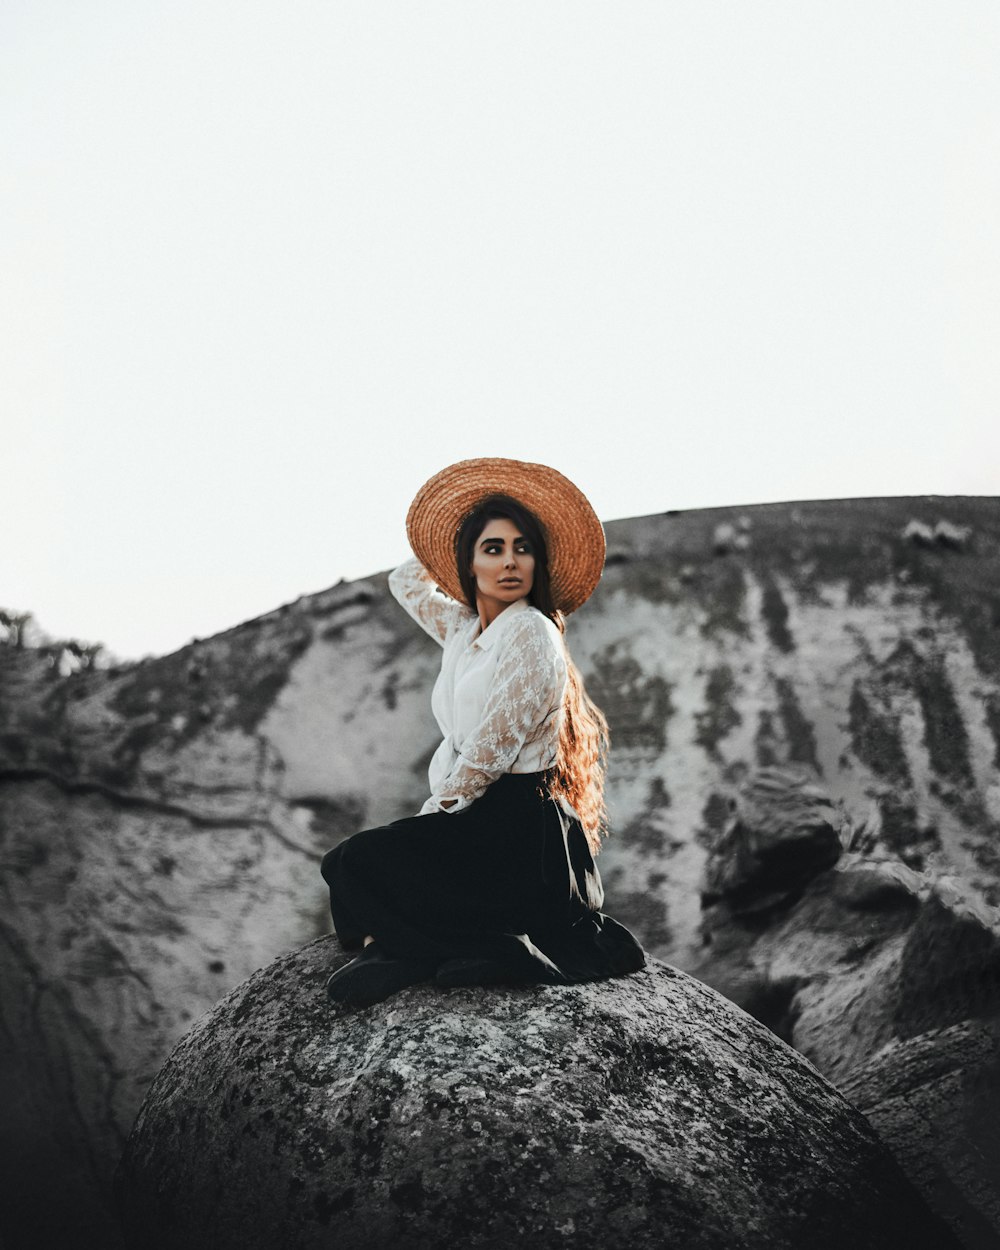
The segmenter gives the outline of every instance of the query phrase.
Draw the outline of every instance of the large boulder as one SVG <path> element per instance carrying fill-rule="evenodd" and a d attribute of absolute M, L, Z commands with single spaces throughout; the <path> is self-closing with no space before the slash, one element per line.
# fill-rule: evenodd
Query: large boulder
<path fill-rule="evenodd" d="M 133 1129 L 117 1177 L 128 1244 L 145 1249 L 364 1248 L 567 1246 L 707 1248 L 945 1250 L 958 1244 L 926 1209 L 863 1117 L 800 1056 L 718 994 L 684 974 L 656 962 L 635 976 L 587 986 L 441 992 L 419 986 L 364 1012 L 331 1008 L 323 992 L 324 978 L 344 958 L 334 939 L 325 937 L 270 965 L 233 991 L 185 1037 L 154 1081 Z"/>

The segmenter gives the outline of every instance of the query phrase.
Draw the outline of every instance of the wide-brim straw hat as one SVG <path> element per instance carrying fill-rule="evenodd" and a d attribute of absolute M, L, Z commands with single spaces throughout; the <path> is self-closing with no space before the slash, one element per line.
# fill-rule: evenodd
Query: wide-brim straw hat
<path fill-rule="evenodd" d="M 487 495 L 506 494 L 524 505 L 538 518 L 545 532 L 551 588 L 555 606 L 564 613 L 573 612 L 585 602 L 598 583 L 604 566 L 606 544 L 603 526 L 583 492 L 565 476 L 549 466 L 503 458 L 475 458 L 454 463 L 433 476 L 417 492 L 406 519 L 408 537 L 414 553 L 444 591 L 460 602 L 465 602 L 456 564 L 456 538 L 463 522 Z"/>

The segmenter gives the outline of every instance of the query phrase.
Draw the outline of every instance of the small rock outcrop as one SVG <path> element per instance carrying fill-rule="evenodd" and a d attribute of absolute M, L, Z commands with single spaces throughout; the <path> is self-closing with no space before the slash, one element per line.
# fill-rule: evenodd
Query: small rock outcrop
<path fill-rule="evenodd" d="M 836 855 L 835 809 L 818 785 L 795 784 L 791 771 L 771 769 L 749 779 L 733 801 L 732 823 L 707 863 L 703 919 L 706 952 L 698 973 L 803 1053 L 865 1112 L 923 1196 L 972 1250 L 1000 1246 L 1000 1132 L 984 1127 L 1000 1122 L 1000 1060 L 996 1030 L 1000 1015 L 1000 914 L 949 878 L 915 871 L 877 845 Z M 871 831 L 860 830 L 860 844 L 868 843 Z M 824 846 L 836 863 L 824 866 Z"/>
<path fill-rule="evenodd" d="M 996 1167 L 1000 1154 L 1000 1021 L 987 1022 L 968 1020 L 949 1027 L 892 1044 L 848 1076 L 841 1089 L 866 1115 L 917 1186 L 947 1218 L 969 1250 L 995 1250 L 1000 1241 L 1000 1173 Z"/>
<path fill-rule="evenodd" d="M 917 545 L 928 547 L 936 543 L 943 547 L 964 552 L 969 547 L 972 537 L 972 527 L 959 525 L 944 519 L 939 519 L 933 527 L 916 518 L 909 520 L 902 532 L 903 538 Z"/>
<path fill-rule="evenodd" d="M 730 823 L 706 861 L 702 901 L 703 957 L 691 970 L 777 1032 L 837 1083 L 881 1046 L 969 1019 L 1000 1015 L 1000 911 L 967 893 L 953 878 L 915 871 L 878 845 L 870 850 L 854 850 L 850 822 L 805 770 L 767 768 L 748 777 L 733 799 Z"/>
<path fill-rule="evenodd" d="M 337 1247 L 343 1250 L 581 1245 L 634 1250 L 670 1245 L 717 1250 L 842 1250 L 945 1250 L 958 1244 L 925 1208 L 862 1116 L 801 1057 L 706 986 L 660 963 L 626 979 L 561 989 L 459 990 L 444 996 L 431 986 L 417 987 L 365 1012 L 339 1012 L 324 999 L 324 978 L 343 955 L 328 937 L 273 963 L 227 996 L 179 1045 L 150 1088 L 120 1164 L 117 1185 L 128 1243 L 146 1249 Z"/>
<path fill-rule="evenodd" d="M 748 780 L 733 803 L 733 817 L 707 860 L 703 901 L 707 904 L 722 898 L 736 914 L 768 912 L 800 893 L 803 886 L 821 871 L 833 866 L 841 856 L 846 817 L 831 801 L 825 789 L 814 783 L 805 770 L 773 767 L 758 770 Z"/>

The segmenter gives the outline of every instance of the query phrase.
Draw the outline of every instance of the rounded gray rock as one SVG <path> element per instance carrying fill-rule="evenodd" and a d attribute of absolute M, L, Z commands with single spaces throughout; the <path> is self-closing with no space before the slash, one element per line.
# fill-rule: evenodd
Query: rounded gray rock
<path fill-rule="evenodd" d="M 797 1053 L 705 985 L 660 963 L 628 978 L 565 988 L 465 989 L 443 994 L 431 986 L 415 987 L 371 1009 L 347 1013 L 325 1000 L 324 979 L 344 957 L 333 938 L 323 938 L 264 968 L 232 992 L 182 1040 L 151 1086 L 126 1147 L 116 1182 L 128 1244 L 148 1250 L 361 1249 L 560 1247 L 810 1250 L 944 1250 L 957 1244 L 925 1207 L 863 1117 Z"/>

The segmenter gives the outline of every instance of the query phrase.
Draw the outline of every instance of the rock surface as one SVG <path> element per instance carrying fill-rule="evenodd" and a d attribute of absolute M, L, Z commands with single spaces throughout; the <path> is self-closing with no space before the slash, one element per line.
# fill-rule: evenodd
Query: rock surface
<path fill-rule="evenodd" d="M 806 1055 L 866 1110 L 917 1186 L 970 1247 L 1000 1246 L 1000 1205 L 992 1178 L 1000 1177 L 1000 1131 L 983 1131 L 982 1124 L 1000 1121 L 1000 1066 L 996 1058 L 995 1021 L 1000 1020 L 1000 914 L 983 903 L 971 901 L 954 881 L 910 869 L 877 845 L 842 853 L 831 870 L 819 855 L 802 855 L 825 823 L 829 845 L 836 818 L 816 785 L 805 786 L 788 770 L 770 770 L 735 801 L 731 828 L 711 857 L 704 920 L 706 956 L 698 972 Z M 746 857 L 746 830 L 759 826 L 767 833 L 758 839 L 768 854 Z M 849 830 L 865 845 L 871 831 Z M 814 801 L 801 803 L 806 787 Z"/>
<path fill-rule="evenodd" d="M 825 790 L 800 769 L 766 768 L 752 774 L 733 802 L 733 819 L 716 842 L 706 864 L 702 907 L 722 898 L 735 915 L 759 915 L 783 906 L 800 894 L 803 887 L 825 869 L 833 866 L 839 859 L 850 834 L 850 824 L 843 812 L 836 809 Z"/>
<path fill-rule="evenodd" d="M 1000 1012 L 1000 910 L 971 897 L 953 877 L 912 870 L 870 838 L 870 829 L 851 829 L 820 787 L 796 770 L 771 768 L 751 777 L 734 800 L 731 821 L 708 860 L 702 899 L 703 956 L 692 965 L 699 975 L 778 1032 L 833 1079 L 839 1079 L 880 1045 L 971 1018 L 987 1019 Z"/>
<path fill-rule="evenodd" d="M 364 1012 L 337 1012 L 326 1002 L 322 987 L 340 948 L 328 937 L 279 960 L 234 991 L 182 1041 L 150 1089 L 120 1166 L 118 1185 L 130 1246 L 174 1250 L 342 1246 L 344 1250 L 581 1245 L 638 1250 L 655 1247 L 856 1250 L 943 1250 L 956 1244 L 928 1213 L 862 1117 L 796 1053 L 702 984 L 661 964 L 615 982 L 556 989 L 462 990 L 443 996 L 431 986 L 417 987 Z"/>
<path fill-rule="evenodd" d="M 970 1250 L 995 1250 L 1000 1241 L 1000 1021 L 987 1022 L 967 1021 L 893 1044 L 849 1074 L 841 1088 L 865 1114 L 898 1159 L 909 1177 L 947 1219 Z"/>

